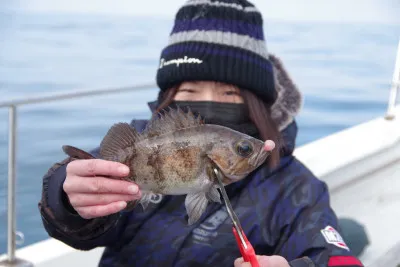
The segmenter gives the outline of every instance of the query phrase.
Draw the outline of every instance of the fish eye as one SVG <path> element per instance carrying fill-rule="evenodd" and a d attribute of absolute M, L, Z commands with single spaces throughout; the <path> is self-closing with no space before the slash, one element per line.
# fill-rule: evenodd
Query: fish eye
<path fill-rule="evenodd" d="M 252 154 L 253 150 L 253 146 L 252 143 L 247 140 L 242 140 L 236 143 L 236 151 L 239 155 L 243 157 L 247 157 Z"/>

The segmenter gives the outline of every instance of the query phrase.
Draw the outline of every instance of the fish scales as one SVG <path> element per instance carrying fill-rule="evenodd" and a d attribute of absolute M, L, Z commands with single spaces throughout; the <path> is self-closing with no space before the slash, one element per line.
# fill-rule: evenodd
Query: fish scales
<path fill-rule="evenodd" d="M 154 189 L 157 193 L 166 194 L 173 194 L 173 191 L 177 188 L 196 185 L 196 180 L 204 165 L 209 160 L 206 156 L 206 149 L 211 146 L 208 144 L 200 144 L 206 142 L 211 143 L 205 138 L 195 138 L 188 140 L 187 136 L 193 136 L 200 135 L 193 132 L 202 132 L 203 128 L 194 127 L 177 131 L 148 139 L 142 140 L 136 144 L 136 149 L 137 155 L 131 155 L 134 160 L 128 159 L 123 163 L 136 170 L 134 176 L 128 177 L 133 181 L 145 189 Z"/>

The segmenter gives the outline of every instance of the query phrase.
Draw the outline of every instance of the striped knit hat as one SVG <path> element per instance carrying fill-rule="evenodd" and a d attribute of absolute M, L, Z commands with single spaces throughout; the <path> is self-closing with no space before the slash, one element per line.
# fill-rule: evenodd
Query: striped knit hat
<path fill-rule="evenodd" d="M 253 4 L 245 0 L 188 0 L 177 12 L 173 29 L 170 35 L 168 45 L 162 50 L 159 67 L 157 74 L 157 83 L 162 92 L 185 81 L 205 80 L 221 82 L 235 85 L 242 89 L 250 90 L 268 103 L 273 103 L 277 96 L 274 83 L 273 67 L 270 61 L 264 38 L 262 15 Z"/>

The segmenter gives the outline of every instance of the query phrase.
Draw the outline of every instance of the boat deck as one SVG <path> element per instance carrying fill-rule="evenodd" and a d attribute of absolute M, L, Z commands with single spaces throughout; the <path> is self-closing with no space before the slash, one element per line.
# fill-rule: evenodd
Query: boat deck
<path fill-rule="evenodd" d="M 400 216 L 400 159 L 393 162 L 377 172 L 370 173 L 357 181 L 337 189 L 331 191 L 331 196 L 332 206 L 339 217 L 353 218 L 365 225 L 370 243 L 360 258 L 367 267 L 377 258 L 381 257 L 399 243 L 400 239 L 400 230 L 399 226 Z M 398 255 L 396 264 L 400 264 L 400 258 Z M 399 253 L 400 255 L 400 247 L 398 246 Z M 390 266 L 396 266 L 395 264 Z"/>

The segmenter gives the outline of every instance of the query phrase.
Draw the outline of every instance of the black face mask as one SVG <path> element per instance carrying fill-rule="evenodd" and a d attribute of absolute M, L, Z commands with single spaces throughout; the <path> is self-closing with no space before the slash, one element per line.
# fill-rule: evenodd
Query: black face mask
<path fill-rule="evenodd" d="M 255 126 L 250 119 L 248 114 L 248 110 L 245 104 L 241 103 L 225 103 L 210 101 L 173 101 L 170 105 L 170 107 L 175 108 L 179 105 L 179 108 L 187 112 L 188 108 L 197 116 L 198 114 L 202 117 L 206 124 L 214 124 L 224 126 L 257 138 L 259 138 L 258 130 Z"/>

